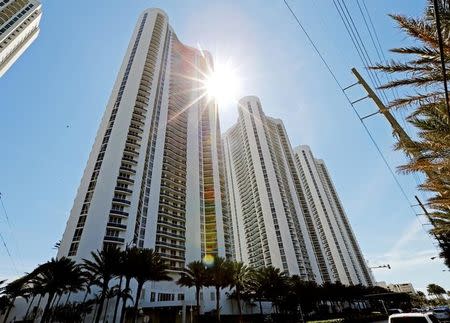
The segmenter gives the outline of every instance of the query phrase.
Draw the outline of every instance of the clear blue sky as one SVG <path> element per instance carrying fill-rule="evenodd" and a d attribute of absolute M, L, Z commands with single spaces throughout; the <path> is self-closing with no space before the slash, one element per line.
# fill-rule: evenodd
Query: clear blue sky
<path fill-rule="evenodd" d="M 0 80 L 1 115 L 0 120 L 0 190 L 11 221 L 11 229 L 0 210 L 0 230 L 9 245 L 18 272 L 28 271 L 56 254 L 52 247 L 61 237 L 104 109 L 138 15 L 145 8 L 158 7 L 166 11 L 179 38 L 189 46 L 198 44 L 214 53 L 222 60 L 231 58 L 243 80 L 240 95 L 259 95 L 266 114 L 283 119 L 293 145 L 309 144 L 316 156 L 325 159 L 365 255 L 372 265 L 391 264 L 392 270 L 375 270 L 376 279 L 391 282 L 412 282 L 416 288 L 423 289 L 430 281 L 450 289 L 450 274 L 440 260 L 429 260 L 438 253 L 417 220 L 345 99 L 297 26 L 282 1 L 175 1 L 171 0 L 157 1 L 131 0 L 126 1 L 82 0 L 72 2 L 44 0 L 40 34 L 37 40 Z M 343 84 L 353 83 L 350 67 L 363 68 L 331 1 L 311 1 L 289 0 L 291 4 Z M 366 1 L 386 54 L 388 48 L 409 44 L 408 40 L 386 14 L 397 12 L 415 16 L 421 14 L 425 1 L 373 1 Z M 392 165 L 400 164 L 402 156 L 392 151 L 391 129 L 379 115 L 367 121 L 369 126 Z M 17 273 L 4 248 L 0 244 L 0 277 L 14 277 Z M 222 108 L 222 130 L 226 130 L 237 118 L 236 106 Z M 413 177 L 399 176 L 411 201 L 416 193 Z M 368 39 L 358 11 L 347 0 L 362 34 Z M 359 105 L 360 111 L 371 112 L 376 108 L 368 101 Z M 356 100 L 363 92 L 355 91 L 351 93 Z M 369 50 L 374 58 L 374 48 L 367 42 Z"/>

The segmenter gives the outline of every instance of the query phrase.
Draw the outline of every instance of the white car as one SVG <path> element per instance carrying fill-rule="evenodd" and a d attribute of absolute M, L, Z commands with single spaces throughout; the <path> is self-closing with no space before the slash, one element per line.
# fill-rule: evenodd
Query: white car
<path fill-rule="evenodd" d="M 389 316 L 389 323 L 437 323 L 441 322 L 432 314 L 434 313 L 403 313 L 399 314 L 394 314 Z"/>

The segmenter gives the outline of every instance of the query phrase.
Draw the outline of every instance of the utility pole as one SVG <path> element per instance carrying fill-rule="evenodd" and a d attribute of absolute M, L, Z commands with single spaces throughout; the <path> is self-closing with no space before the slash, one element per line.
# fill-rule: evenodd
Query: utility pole
<path fill-rule="evenodd" d="M 435 227 L 435 222 L 434 220 L 430 215 L 425 207 L 421 201 L 416 195 L 415 198 L 417 200 L 418 204 L 422 209 L 433 227 Z M 434 236 L 442 250 L 445 250 L 445 246 L 442 240 L 441 240 L 439 236 L 432 231 L 433 236 Z"/>
<path fill-rule="evenodd" d="M 401 141 L 405 142 L 409 144 L 413 144 L 412 140 L 392 115 L 389 110 L 382 102 L 371 88 L 355 68 L 352 68 L 352 72 L 357 79 L 359 84 L 361 84 L 367 93 L 368 97 L 372 99 L 379 109 L 379 112 L 383 114 L 387 120 L 391 125 L 395 133 Z"/>
<path fill-rule="evenodd" d="M 441 29 L 439 9 L 438 1 L 437 0 L 433 0 L 433 4 L 435 16 L 436 25 L 438 40 L 440 56 L 441 65 L 441 69 L 445 94 L 445 100 L 447 111 L 447 115 L 449 119 L 448 121 L 450 125 L 450 114 L 449 97 L 447 83 L 446 67 L 445 62 L 445 58 L 443 44 L 443 39 Z"/>

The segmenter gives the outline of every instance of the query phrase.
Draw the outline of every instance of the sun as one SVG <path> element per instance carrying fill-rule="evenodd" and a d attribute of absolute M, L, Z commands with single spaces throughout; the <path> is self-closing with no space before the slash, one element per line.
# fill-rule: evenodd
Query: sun
<path fill-rule="evenodd" d="M 238 76 L 237 70 L 232 63 L 230 59 L 224 63 L 218 62 L 214 63 L 214 67 L 208 74 L 204 82 L 205 89 L 209 99 L 213 99 L 221 106 L 237 102 L 237 98 L 238 92 L 240 85 L 240 80 Z"/>

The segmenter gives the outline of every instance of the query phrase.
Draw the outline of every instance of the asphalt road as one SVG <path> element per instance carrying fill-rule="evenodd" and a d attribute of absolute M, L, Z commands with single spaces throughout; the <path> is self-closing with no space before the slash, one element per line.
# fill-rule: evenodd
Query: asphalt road
<path fill-rule="evenodd" d="M 384 320 L 382 321 L 378 321 L 372 323 L 388 323 L 388 320 Z"/>

